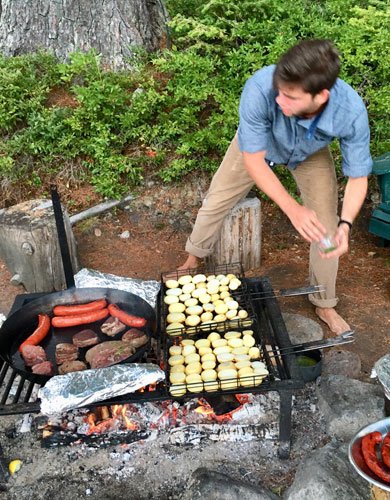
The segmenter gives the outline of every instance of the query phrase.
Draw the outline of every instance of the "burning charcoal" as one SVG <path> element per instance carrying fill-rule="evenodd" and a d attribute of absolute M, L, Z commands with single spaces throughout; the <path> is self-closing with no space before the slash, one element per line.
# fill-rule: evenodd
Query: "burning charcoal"
<path fill-rule="evenodd" d="M 59 374 L 62 375 L 67 373 L 85 370 L 87 369 L 87 365 L 84 362 L 76 360 L 72 360 L 70 361 L 66 361 L 58 367 Z"/>
<path fill-rule="evenodd" d="M 25 345 L 22 349 L 21 353 L 24 360 L 26 366 L 33 366 L 43 362 L 47 361 L 46 354 L 44 350 L 41 346 Z"/>
<path fill-rule="evenodd" d="M 93 330 L 87 329 L 79 332 L 73 336 L 72 340 L 74 345 L 81 348 L 96 345 L 99 341 L 99 339 L 97 335 Z"/>
<path fill-rule="evenodd" d="M 56 347 L 55 356 L 57 364 L 61 364 L 65 362 L 65 361 L 69 361 L 76 360 L 78 357 L 78 348 L 76 345 L 69 343 L 60 343 L 56 345 Z"/>
<path fill-rule="evenodd" d="M 101 329 L 101 331 L 108 336 L 112 337 L 125 330 L 126 327 L 127 326 L 120 322 L 118 318 L 114 317 L 110 317 L 102 324 Z"/>
<path fill-rule="evenodd" d="M 36 364 L 32 366 L 32 372 L 36 374 L 50 376 L 54 374 L 54 369 L 53 364 L 49 361 L 43 361 L 43 362 Z"/>

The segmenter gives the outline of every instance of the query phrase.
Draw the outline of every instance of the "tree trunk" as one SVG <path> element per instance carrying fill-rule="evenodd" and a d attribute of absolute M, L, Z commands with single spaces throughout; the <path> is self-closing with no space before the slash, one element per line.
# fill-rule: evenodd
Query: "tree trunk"
<path fill-rule="evenodd" d="M 223 223 L 219 238 L 214 247 L 213 252 L 210 256 L 206 258 L 206 262 L 212 266 L 220 266 L 240 262 L 245 272 L 250 269 L 259 267 L 261 260 L 261 204 L 259 198 L 244 198 L 235 205 L 226 216 Z"/>
<path fill-rule="evenodd" d="M 12 276 L 11 282 L 15 284 L 22 284 L 27 292 L 47 292 L 58 291 L 66 288 L 66 282 L 59 244 L 57 229 L 54 216 L 52 202 L 48 200 L 31 200 L 8 208 L 0 210 L 0 254 Z M 63 208 L 65 230 L 66 232 L 73 272 L 76 273 L 79 269 L 77 257 L 76 243 L 66 211 Z"/>
<path fill-rule="evenodd" d="M 36 51 L 40 49 L 53 53 L 61 60 L 65 60 L 70 53 L 78 50 L 87 51 L 93 48 L 101 55 L 103 63 L 113 69 L 118 69 L 129 66 L 128 58 L 132 56 L 132 47 L 141 46 L 150 51 L 155 50 L 162 45 L 165 34 L 165 11 L 161 0 L 0 0 L 0 52 L 7 56 L 12 56 Z"/>

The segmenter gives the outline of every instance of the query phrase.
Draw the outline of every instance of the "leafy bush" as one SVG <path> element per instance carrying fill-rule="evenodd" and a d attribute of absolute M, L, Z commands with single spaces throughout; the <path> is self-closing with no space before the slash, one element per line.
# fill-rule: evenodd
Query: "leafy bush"
<path fill-rule="evenodd" d="M 170 16 L 171 48 L 152 55 L 137 51 L 131 61 L 132 71 L 114 73 L 103 69 L 95 52 L 71 54 L 68 63 L 60 63 L 51 56 L 41 53 L 11 58 L 0 57 L 0 178 L 12 183 L 22 179 L 37 185 L 37 171 L 52 174 L 61 170 L 63 162 L 82 162 L 89 174 L 91 182 L 102 195 L 113 197 L 120 195 L 131 186 L 141 182 L 145 169 L 152 170 L 166 183 L 177 180 L 194 170 L 215 171 L 238 125 L 238 104 L 244 81 L 262 66 L 274 63 L 280 55 L 300 38 L 323 37 L 333 40 L 341 53 L 343 63 L 341 76 L 359 92 L 367 104 L 371 123 L 372 151 L 374 156 L 389 150 L 388 113 L 390 106 L 389 52 L 387 47 L 389 38 L 390 12 L 386 1 L 372 0 L 251 0 L 166 0 Z M 291 177 L 282 169 L 281 175 L 287 188 L 292 190 Z"/>

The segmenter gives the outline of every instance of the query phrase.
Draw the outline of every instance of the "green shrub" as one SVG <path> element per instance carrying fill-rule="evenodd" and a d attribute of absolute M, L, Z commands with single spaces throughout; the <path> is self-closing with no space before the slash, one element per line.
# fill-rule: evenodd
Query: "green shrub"
<path fill-rule="evenodd" d="M 165 182 L 178 181 L 191 171 L 202 170 L 214 172 L 237 128 L 239 99 L 245 80 L 262 66 L 274 63 L 280 55 L 299 39 L 310 37 L 325 37 L 334 41 L 341 53 L 343 63 L 341 76 L 359 92 L 367 104 L 370 119 L 372 152 L 375 156 L 389 150 L 390 64 L 388 48 L 390 17 L 387 1 L 369 0 L 245 0 L 239 2 L 231 0 L 166 0 L 169 13 L 172 48 L 151 55 L 137 50 L 131 60 L 132 71 L 112 72 L 103 69 L 98 55 L 93 52 L 71 54 L 67 63 L 60 63 L 51 56 L 41 53 L 11 58 L 0 57 L 0 178 L 12 182 L 28 181 L 34 186 L 44 178 L 43 171 L 51 175 L 61 170 L 63 162 L 75 162 L 83 164 L 95 189 L 104 196 L 118 197 L 132 186 L 141 182 L 145 171 L 154 172 Z M 279 173 L 286 187 L 293 192 L 291 177 L 284 169 Z M 333 145 L 338 166 L 340 162 L 337 146 Z M 54 99 L 57 94 L 67 96 L 69 100 Z"/>

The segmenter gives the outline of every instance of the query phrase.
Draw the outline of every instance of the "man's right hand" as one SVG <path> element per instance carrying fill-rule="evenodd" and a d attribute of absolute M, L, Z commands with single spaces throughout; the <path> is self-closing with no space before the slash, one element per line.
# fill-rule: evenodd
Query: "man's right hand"
<path fill-rule="evenodd" d="M 315 212 L 301 205 L 288 193 L 272 170 L 265 161 L 265 151 L 253 153 L 243 152 L 244 163 L 248 173 L 258 187 L 274 201 L 289 218 L 294 227 L 305 240 L 309 242 L 313 242 L 320 241 L 322 237 L 326 234 L 326 229 L 320 222 L 317 217 Z"/>
<path fill-rule="evenodd" d="M 309 242 L 318 242 L 326 235 L 326 228 L 319 220 L 315 212 L 314 211 L 303 206 L 296 202 L 292 207 L 286 210 L 286 214 L 295 228 L 304 239 Z"/>

